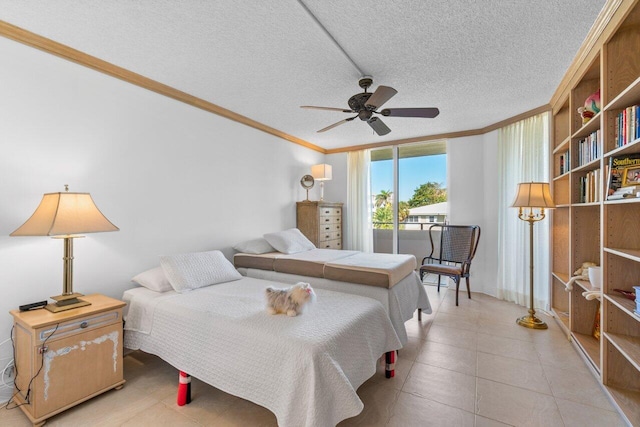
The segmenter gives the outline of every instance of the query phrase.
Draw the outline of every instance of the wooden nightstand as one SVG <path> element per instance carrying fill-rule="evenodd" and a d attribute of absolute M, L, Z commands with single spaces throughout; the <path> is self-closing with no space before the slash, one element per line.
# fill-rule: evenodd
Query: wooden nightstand
<path fill-rule="evenodd" d="M 43 425 L 46 419 L 71 407 L 113 388 L 121 388 L 124 383 L 122 350 L 123 333 L 122 310 L 124 302 L 97 294 L 81 297 L 92 304 L 88 306 L 57 313 L 53 313 L 43 309 L 24 312 L 14 310 L 10 312 L 14 319 L 15 364 L 17 371 L 15 401 L 34 425 Z M 27 392 L 30 386 L 29 397 L 27 403 Z"/>

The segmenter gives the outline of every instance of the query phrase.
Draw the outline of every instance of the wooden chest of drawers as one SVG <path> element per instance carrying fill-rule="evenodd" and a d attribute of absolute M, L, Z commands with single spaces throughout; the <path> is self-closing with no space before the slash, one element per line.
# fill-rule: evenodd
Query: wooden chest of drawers
<path fill-rule="evenodd" d="M 312 242 L 319 248 L 332 249 L 342 249 L 342 224 L 343 220 L 342 209 L 343 204 L 321 201 L 305 201 L 301 202 L 297 202 L 297 228 Z"/>

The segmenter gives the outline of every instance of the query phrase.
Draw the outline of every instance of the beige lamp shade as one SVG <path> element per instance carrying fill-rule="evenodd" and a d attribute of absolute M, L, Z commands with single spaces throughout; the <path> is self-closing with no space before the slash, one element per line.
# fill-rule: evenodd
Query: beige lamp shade
<path fill-rule="evenodd" d="M 332 166 L 327 164 L 319 164 L 311 166 L 311 174 L 315 180 L 320 181 L 332 180 Z"/>
<path fill-rule="evenodd" d="M 527 208 L 544 208 L 549 209 L 556 208 L 551 196 L 549 184 L 540 182 L 530 182 L 528 183 L 522 183 L 518 184 L 518 191 L 515 199 L 511 206 L 512 207 Z"/>
<path fill-rule="evenodd" d="M 67 236 L 98 232 L 118 231 L 119 229 L 102 214 L 93 201 L 89 193 L 58 192 L 44 194 L 41 202 L 33 214 L 23 225 L 13 232 L 9 236 Z"/>

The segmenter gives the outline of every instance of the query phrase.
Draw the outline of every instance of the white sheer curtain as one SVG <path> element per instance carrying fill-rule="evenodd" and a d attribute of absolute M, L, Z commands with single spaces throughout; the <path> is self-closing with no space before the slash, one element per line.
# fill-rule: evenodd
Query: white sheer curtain
<path fill-rule="evenodd" d="M 549 182 L 549 113 L 543 113 L 500 129 L 498 135 L 498 159 L 499 177 L 498 200 L 499 204 L 498 225 L 498 274 L 497 297 L 525 306 L 529 306 L 529 224 L 517 218 L 517 208 L 509 208 L 515 198 L 518 182 Z M 545 219 L 534 224 L 534 304 L 536 308 L 549 310 L 549 219 Z"/>
<path fill-rule="evenodd" d="M 348 208 L 347 219 L 346 249 L 357 250 L 365 252 L 373 252 L 373 234 L 371 218 L 371 197 L 369 171 L 370 171 L 370 150 L 348 152 L 347 203 Z"/>

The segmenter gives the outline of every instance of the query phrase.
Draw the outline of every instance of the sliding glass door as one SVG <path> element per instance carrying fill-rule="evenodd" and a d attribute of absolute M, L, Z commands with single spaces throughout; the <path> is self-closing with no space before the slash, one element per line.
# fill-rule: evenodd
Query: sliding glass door
<path fill-rule="evenodd" d="M 439 140 L 430 142 L 383 148 L 371 151 L 371 176 L 374 252 L 383 253 L 401 253 L 414 254 L 419 261 L 425 256 L 429 246 L 428 231 L 429 226 L 436 223 L 445 223 L 447 218 L 446 160 L 446 141 Z"/>

